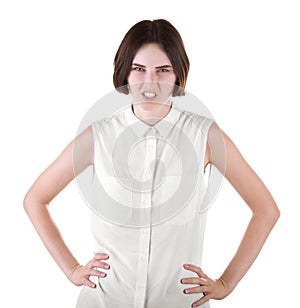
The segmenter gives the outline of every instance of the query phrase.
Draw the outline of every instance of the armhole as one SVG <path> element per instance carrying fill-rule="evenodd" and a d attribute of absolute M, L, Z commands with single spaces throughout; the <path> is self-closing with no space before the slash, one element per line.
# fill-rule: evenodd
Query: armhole
<path fill-rule="evenodd" d="M 215 121 L 214 120 L 209 118 L 205 118 L 203 122 L 201 127 L 204 138 L 203 141 L 204 150 L 203 165 L 205 162 L 205 157 L 207 149 L 208 135 L 211 127 L 214 122 L 215 124 Z"/>
<path fill-rule="evenodd" d="M 209 118 L 205 118 L 202 124 L 202 127 L 201 127 L 204 138 L 203 143 L 204 148 L 203 165 L 204 180 L 206 188 L 208 187 L 209 178 L 210 178 L 212 170 L 212 165 L 213 164 L 209 163 L 208 164 L 204 170 L 205 158 L 207 149 L 208 135 L 211 127 L 214 122 L 215 124 L 215 121 L 214 120 Z"/>
<path fill-rule="evenodd" d="M 95 179 L 96 171 L 95 167 L 96 161 L 97 142 L 98 134 L 98 126 L 97 122 L 93 122 L 91 125 L 92 129 L 93 139 L 93 152 L 92 169 L 92 181 L 93 183 Z"/>
<path fill-rule="evenodd" d="M 94 121 L 91 125 L 92 129 L 93 139 L 93 166 L 95 163 L 96 151 L 97 132 L 97 123 L 95 122 Z"/>

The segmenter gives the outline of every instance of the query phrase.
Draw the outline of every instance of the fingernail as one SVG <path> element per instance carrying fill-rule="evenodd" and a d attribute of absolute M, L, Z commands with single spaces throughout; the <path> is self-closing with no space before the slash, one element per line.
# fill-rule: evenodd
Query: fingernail
<path fill-rule="evenodd" d="M 109 265 L 105 265 L 103 266 L 107 269 L 109 269 Z"/>
<path fill-rule="evenodd" d="M 100 275 L 101 277 L 105 277 L 106 275 L 106 273 L 101 273 Z"/>

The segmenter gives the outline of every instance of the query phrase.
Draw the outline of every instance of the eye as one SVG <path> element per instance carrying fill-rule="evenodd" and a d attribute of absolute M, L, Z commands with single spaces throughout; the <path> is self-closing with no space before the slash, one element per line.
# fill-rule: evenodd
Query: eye
<path fill-rule="evenodd" d="M 144 68 L 140 67 L 133 67 L 132 70 L 142 72 L 144 71 Z"/>
<path fill-rule="evenodd" d="M 162 68 L 158 69 L 159 74 L 160 73 L 163 73 L 170 72 L 170 69 L 168 68 Z"/>

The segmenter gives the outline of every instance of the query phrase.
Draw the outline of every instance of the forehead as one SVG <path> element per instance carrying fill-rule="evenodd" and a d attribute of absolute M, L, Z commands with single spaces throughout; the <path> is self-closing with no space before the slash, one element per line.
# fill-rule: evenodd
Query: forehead
<path fill-rule="evenodd" d="M 166 53 L 158 43 L 147 43 L 142 46 L 137 52 L 133 59 L 133 63 L 141 64 L 147 66 L 154 66 L 167 65 L 171 65 L 170 59 L 168 57 Z"/>

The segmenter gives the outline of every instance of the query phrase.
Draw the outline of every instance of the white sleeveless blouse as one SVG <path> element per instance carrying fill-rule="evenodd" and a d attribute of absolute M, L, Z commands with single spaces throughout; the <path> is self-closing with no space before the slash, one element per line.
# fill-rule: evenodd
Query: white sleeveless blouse
<path fill-rule="evenodd" d="M 188 263 L 201 266 L 202 251 L 207 209 L 204 199 L 207 186 L 203 168 L 208 130 L 214 120 L 179 108 L 173 102 L 169 113 L 155 125 L 151 126 L 137 118 L 130 106 L 109 118 L 102 119 L 92 124 L 94 137 L 94 178 L 90 192 L 90 204 L 93 211 L 91 220 L 92 230 L 97 245 L 96 252 L 106 253 L 111 257 L 104 261 L 110 264 L 110 270 L 99 269 L 108 273 L 105 278 L 94 278 L 98 288 L 83 287 L 78 299 L 76 308 L 189 308 L 192 303 L 201 298 L 202 294 L 184 294 L 183 290 L 196 285 L 181 284 L 181 278 L 197 276 L 194 272 L 184 269 L 183 264 Z M 208 308 L 210 303 L 205 303 L 201 308 Z"/>

